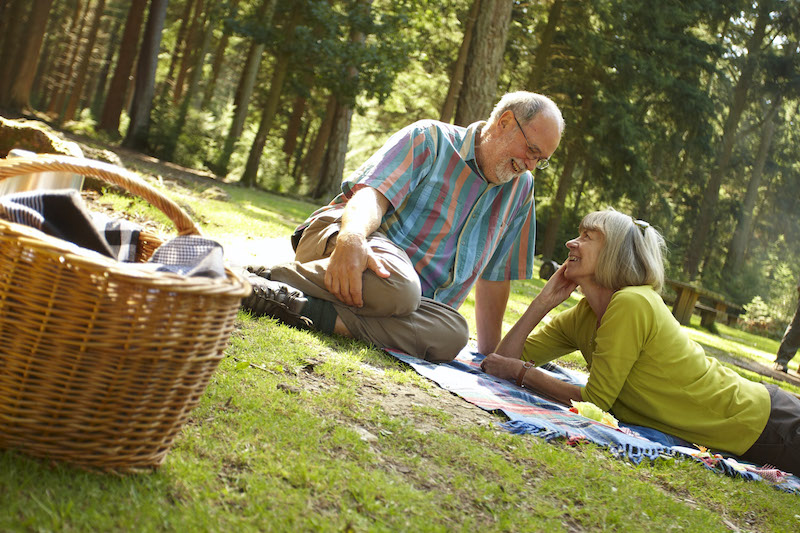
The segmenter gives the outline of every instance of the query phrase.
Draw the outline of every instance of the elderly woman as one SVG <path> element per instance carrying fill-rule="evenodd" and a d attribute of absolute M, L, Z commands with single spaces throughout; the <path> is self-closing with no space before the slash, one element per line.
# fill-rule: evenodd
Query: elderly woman
<path fill-rule="evenodd" d="M 710 448 L 727 451 L 757 464 L 768 464 L 800 474 L 800 400 L 777 387 L 749 381 L 704 354 L 702 348 L 690 339 L 658 295 L 664 280 L 663 261 L 664 239 L 651 225 L 613 210 L 590 213 L 581 223 L 578 237 L 566 243 L 570 254 L 521 317 L 481 366 L 485 371 L 568 404 L 570 400 L 589 401 L 627 423 L 649 427 Z M 568 384 L 541 372 L 534 367 L 576 350 L 580 350 L 589 368 L 588 381 L 584 387 Z M 561 313 L 533 334 L 534 327 L 555 307 L 567 299 L 578 286 L 585 297 L 573 307 Z"/>

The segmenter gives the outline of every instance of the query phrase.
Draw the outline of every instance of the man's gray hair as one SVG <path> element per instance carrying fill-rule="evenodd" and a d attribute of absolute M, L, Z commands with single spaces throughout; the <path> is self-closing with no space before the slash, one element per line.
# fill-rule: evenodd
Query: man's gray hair
<path fill-rule="evenodd" d="M 541 112 L 545 112 L 552 115 L 559 122 L 559 133 L 563 134 L 565 124 L 561 113 L 557 105 L 548 97 L 541 94 L 525 91 L 517 91 L 505 94 L 495 106 L 488 120 L 489 125 L 495 123 L 505 111 L 511 110 L 519 121 L 524 124 L 530 122 L 535 116 Z"/>

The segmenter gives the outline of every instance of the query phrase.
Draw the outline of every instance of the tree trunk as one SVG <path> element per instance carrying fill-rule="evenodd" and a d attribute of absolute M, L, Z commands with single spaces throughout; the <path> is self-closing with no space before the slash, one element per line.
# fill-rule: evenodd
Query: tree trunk
<path fill-rule="evenodd" d="M 25 0 L 11 0 L 7 3 L 2 3 L 2 8 L 0 20 L 0 26 L 2 26 L 3 44 L 0 48 L 1 56 L 4 60 L 0 62 L 0 106 L 6 106 L 8 102 L 12 84 L 15 78 L 15 74 L 18 70 L 18 65 L 24 53 L 23 51 L 26 22 L 29 15 L 30 4 Z"/>
<path fill-rule="evenodd" d="M 544 30 L 541 35 L 540 44 L 536 49 L 535 56 L 534 65 L 526 85 L 529 91 L 540 92 L 550 58 L 550 49 L 561 15 L 564 0 L 555 0 L 549 10 L 547 23 Z"/>
<path fill-rule="evenodd" d="M 138 50 L 139 37 L 144 16 L 147 0 L 132 0 L 127 14 L 125 26 L 120 44 L 119 53 L 115 70 L 107 94 L 100 120 L 99 128 L 110 133 L 115 136 L 119 136 L 119 121 L 125 102 L 125 97 L 130 81 L 131 72 Z"/>
<path fill-rule="evenodd" d="M 231 156 L 234 152 L 235 144 L 243 130 L 247 115 L 249 104 L 255 84 L 265 45 L 255 42 L 251 44 L 234 99 L 234 112 L 230 128 L 221 152 L 215 164 L 214 172 L 223 176 L 227 174 Z"/>
<path fill-rule="evenodd" d="M 227 50 L 230 37 L 230 30 L 224 25 L 222 35 L 216 49 L 211 69 L 211 76 L 205 87 L 202 102 L 200 108 L 205 109 L 209 108 L 211 102 L 215 91 L 217 81 L 225 58 L 225 54 Z M 240 0 L 234 0 L 230 2 L 230 10 L 235 9 Z"/>
<path fill-rule="evenodd" d="M 703 251 L 706 247 L 710 228 L 716 216 L 716 209 L 722 180 L 729 170 L 731 156 L 739 121 L 747 103 L 747 95 L 753 79 L 770 14 L 770 3 L 760 2 L 759 11 L 753 33 L 747 44 L 748 56 L 734 91 L 733 100 L 724 126 L 719 154 L 716 166 L 712 171 L 701 202 L 691 241 L 688 248 L 685 263 L 685 270 L 689 280 L 694 280 L 698 274 Z"/>
<path fill-rule="evenodd" d="M 312 193 L 312 197 L 316 199 L 325 198 L 330 198 L 336 195 L 340 190 L 348 145 L 350 128 L 353 110 L 350 105 L 337 104 L 334 116 L 331 133 L 320 177 Z"/>
<path fill-rule="evenodd" d="M 94 85 L 95 89 L 91 102 L 91 110 L 92 116 L 96 119 L 100 118 L 100 113 L 105 95 L 108 82 L 108 78 L 115 53 L 115 44 L 119 39 L 119 33 L 122 26 L 121 21 L 115 17 L 113 24 L 108 36 L 107 50 L 95 83 Z"/>
<path fill-rule="evenodd" d="M 581 180 L 575 192 L 575 200 L 573 205 L 572 214 L 573 219 L 579 218 L 580 214 L 582 195 L 583 191 L 588 180 L 588 175 L 585 171 L 581 173 Z"/>
<path fill-rule="evenodd" d="M 560 176 L 556 194 L 551 204 L 550 214 L 546 225 L 541 247 L 542 260 L 549 260 L 553 259 L 554 253 L 564 209 L 566 197 L 572 185 L 574 172 L 577 160 L 577 142 L 572 142 L 567 151 L 566 158 L 562 172 Z"/>
<path fill-rule="evenodd" d="M 291 53 L 287 51 L 279 54 L 276 59 L 270 84 L 270 90 L 263 109 L 257 133 L 250 150 L 244 172 L 240 181 L 247 186 L 252 187 L 256 185 L 260 159 L 279 104 L 283 87 L 288 71 L 291 57 Z M 294 5 L 288 21 L 282 31 L 287 37 L 287 50 L 291 47 L 296 26 L 301 20 L 302 14 L 298 6 Z"/>
<path fill-rule="evenodd" d="M 91 57 L 94 47 L 105 7 L 105 0 L 97 0 L 92 17 L 88 36 L 85 51 L 79 58 L 79 62 L 77 70 L 77 76 L 65 110 L 61 118 L 61 122 L 71 121 L 74 117 L 80 100 L 89 67 Z"/>
<path fill-rule="evenodd" d="M 16 5 L 22 5 L 21 0 L 5 0 L 0 3 L 0 53 L 3 51 L 6 44 L 6 39 L 14 26 L 11 22 L 15 20 L 12 15 Z M 1 69 L 0 73 L 4 73 Z"/>
<path fill-rule="evenodd" d="M 748 184 L 744 200 L 739 213 L 737 225 L 730 243 L 723 270 L 727 277 L 738 274 L 743 264 L 747 245 L 752 233 L 752 225 L 756 203 L 764 169 L 776 128 L 775 117 L 781 105 L 781 98 L 776 98 L 764 121 L 756 159 L 753 166 L 751 177 Z"/>
<path fill-rule="evenodd" d="M 465 22 L 463 38 L 450 80 L 448 91 L 440 115 L 440 121 L 449 123 L 452 119 L 454 112 L 464 80 L 464 74 L 470 45 L 473 37 L 475 24 L 480 6 L 480 0 L 474 0 L 468 14 Z"/>
<path fill-rule="evenodd" d="M 498 78 L 501 71 L 511 17 L 513 2 L 506 0 L 482 0 L 475 28 L 475 34 L 471 42 L 469 55 L 464 77 L 464 84 L 459 96 L 455 119 L 455 124 L 464 125 L 488 118 L 496 97 Z"/>
<path fill-rule="evenodd" d="M 191 76 L 184 96 L 180 107 L 173 134 L 170 140 L 166 155 L 166 159 L 172 159 L 180 136 L 185 126 L 189 108 L 193 97 L 197 92 L 207 52 L 210 45 L 212 35 L 215 23 L 214 11 L 212 7 L 208 14 L 201 44 L 196 55 L 196 61 L 191 70 Z"/>
<path fill-rule="evenodd" d="M 192 22 L 185 40 L 181 57 L 180 67 L 178 72 L 173 90 L 173 103 L 177 103 L 181 101 L 185 87 L 187 76 L 190 76 L 190 71 L 196 60 L 197 49 L 199 42 L 203 37 L 203 24 L 205 7 L 204 0 L 198 0 L 192 18 Z"/>
<path fill-rule="evenodd" d="M 301 138 L 294 152 L 293 157 L 294 162 L 291 168 L 290 174 L 294 179 L 294 192 L 299 192 L 302 185 L 303 177 L 301 171 L 301 167 L 303 160 L 303 154 L 306 148 L 310 132 L 311 126 L 311 122 L 307 122 L 301 125 Z"/>
<path fill-rule="evenodd" d="M 178 65 L 181 58 L 181 49 L 184 45 L 186 38 L 186 33 L 188 29 L 191 18 L 192 10 L 196 0 L 185 0 L 185 6 L 180 19 L 181 23 L 179 27 L 173 49 L 170 57 L 170 61 L 167 73 L 165 79 L 159 89 L 159 95 L 164 99 L 173 86 L 175 78 L 174 79 L 175 70 Z"/>
<path fill-rule="evenodd" d="M 272 124 L 279 103 L 283 85 L 288 71 L 289 63 L 289 56 L 285 54 L 278 58 L 275 64 L 270 84 L 270 89 L 262 112 L 258 130 L 250 149 L 245 169 L 240 181 L 244 185 L 251 187 L 256 185 L 260 160 L 266 143 L 266 139 Z"/>
<path fill-rule="evenodd" d="M 245 63 L 234 98 L 234 112 L 230 128 L 222 149 L 212 169 L 216 174 L 223 176 L 227 175 L 231 157 L 234 151 L 235 145 L 242 133 L 248 112 L 249 104 L 252 95 L 265 46 L 260 43 L 252 42 L 249 49 Z M 258 17 L 268 23 L 272 18 L 276 0 L 263 0 L 259 8 Z"/>
<path fill-rule="evenodd" d="M 47 78 L 55 68 L 57 61 L 57 50 L 61 44 L 62 36 L 59 26 L 59 22 L 55 20 L 51 9 L 48 25 L 40 54 L 39 64 L 37 66 L 37 70 L 31 90 L 31 106 L 39 109 L 45 100 L 46 93 L 44 89 Z"/>
<path fill-rule="evenodd" d="M 313 197 L 318 198 L 335 195 L 340 188 L 343 177 L 345 162 L 349 141 L 349 136 L 355 96 L 347 100 L 338 98 L 334 115 L 332 128 L 319 181 L 314 188 Z M 359 0 L 352 13 L 356 18 L 368 17 L 371 8 L 372 0 Z M 350 42 L 363 44 L 367 36 L 358 28 L 354 21 L 351 26 L 350 37 Z M 357 78 L 359 65 L 352 64 L 348 67 L 347 74 L 351 81 Z M 358 92 L 357 87 L 354 95 Z"/>
<path fill-rule="evenodd" d="M 297 145 L 298 136 L 301 128 L 303 115 L 304 116 L 307 99 L 303 96 L 297 96 L 292 106 L 293 110 L 288 123 L 283 145 L 282 150 L 286 154 L 287 164 L 289 163 Z"/>
<path fill-rule="evenodd" d="M 89 8 L 90 0 L 86 0 L 85 9 L 82 9 L 84 3 L 79 0 L 76 5 L 76 9 L 70 31 L 66 34 L 71 37 L 69 46 L 62 56 L 58 69 L 53 78 L 52 90 L 50 90 L 50 100 L 47 111 L 47 115 L 53 115 L 60 116 L 63 109 L 64 100 L 71 84 L 73 70 L 76 63 L 81 41 L 87 18 L 86 14 Z"/>
<path fill-rule="evenodd" d="M 550 215 L 545 228 L 545 232 L 542 242 L 542 249 L 541 253 L 543 259 L 552 259 L 553 257 L 563 215 L 566 198 L 573 184 L 574 174 L 579 156 L 583 151 L 580 137 L 572 137 L 568 143 L 567 155 L 563 170 L 560 176 L 556 194 L 551 205 Z M 583 96 L 581 107 L 581 117 L 576 127 L 576 131 L 585 131 L 587 121 L 591 115 L 593 96 Z"/>
<path fill-rule="evenodd" d="M 46 28 L 49 13 L 53 0 L 33 0 L 32 9 L 26 27 L 25 38 L 23 42 L 22 53 L 10 90 L 8 103 L 10 108 L 16 110 L 22 110 L 29 106 L 31 88 L 35 77 L 40 52 Z"/>
<path fill-rule="evenodd" d="M 162 33 L 166 16 L 167 0 L 151 0 L 149 13 L 142 41 L 137 68 L 133 101 L 131 107 L 130 123 L 123 144 L 126 147 L 142 151 L 146 151 L 148 144 L 148 135 L 150 123 L 150 113 L 153 101 L 155 76 Z"/>
<path fill-rule="evenodd" d="M 303 169 L 302 173 L 306 175 L 309 179 L 310 183 L 316 184 L 321 178 L 320 174 L 325 154 L 325 148 L 330 138 L 334 122 L 334 117 L 337 107 L 337 100 L 335 95 L 330 95 L 327 103 L 325 112 L 311 148 L 305 155 L 302 167 Z"/>

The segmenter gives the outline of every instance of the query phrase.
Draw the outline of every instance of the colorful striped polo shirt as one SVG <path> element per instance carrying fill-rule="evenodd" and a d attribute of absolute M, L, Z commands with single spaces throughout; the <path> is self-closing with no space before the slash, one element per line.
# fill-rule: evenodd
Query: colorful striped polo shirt
<path fill-rule="evenodd" d="M 500 186 L 489 183 L 479 173 L 475 159 L 475 138 L 485 122 L 477 122 L 466 128 L 431 120 L 423 120 L 410 125 L 393 135 L 384 146 L 342 183 L 342 193 L 309 217 L 306 225 L 317 216 L 343 204 L 359 189 L 366 186 L 375 188 L 385 196 L 391 204 L 379 228 L 409 256 L 420 278 L 423 295 L 456 308 L 460 307 L 478 278 L 497 281 L 532 278 L 535 232 L 534 184 L 529 172 Z"/>

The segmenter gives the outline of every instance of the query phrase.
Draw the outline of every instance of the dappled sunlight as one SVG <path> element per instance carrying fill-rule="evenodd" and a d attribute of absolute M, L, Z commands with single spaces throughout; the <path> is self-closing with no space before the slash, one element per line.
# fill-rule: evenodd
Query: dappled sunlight
<path fill-rule="evenodd" d="M 697 329 L 685 327 L 691 339 L 705 346 L 710 346 L 723 351 L 735 357 L 743 357 L 763 363 L 773 363 L 776 354 L 767 352 L 751 346 L 747 346 L 737 339 L 726 339 L 712 333 Z"/>

